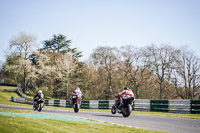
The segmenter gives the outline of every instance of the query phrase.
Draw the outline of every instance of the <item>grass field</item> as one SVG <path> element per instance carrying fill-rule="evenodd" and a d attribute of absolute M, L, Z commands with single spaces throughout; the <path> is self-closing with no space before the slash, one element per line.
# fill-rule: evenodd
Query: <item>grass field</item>
<path fill-rule="evenodd" d="M 4 89 L 17 89 L 17 87 L 7 86 L 1 86 L 0 84 L 0 90 L 1 88 Z"/>
<path fill-rule="evenodd" d="M 0 115 L 0 132 L 5 133 L 30 133 L 28 132 L 35 133 L 48 133 L 67 133 L 73 133 L 77 132 L 84 133 L 119 133 L 123 132 L 130 133 L 162 133 L 158 131 L 147 130 L 132 128 L 122 126 L 112 125 L 107 125 L 90 123 L 80 122 L 61 121 L 59 120 L 40 119 L 26 118 L 22 117 L 18 117 L 4 116 Z M 31 113 L 31 111 L 24 110 L 10 109 L 0 109 L 0 112 L 6 112 L 25 113 Z"/>

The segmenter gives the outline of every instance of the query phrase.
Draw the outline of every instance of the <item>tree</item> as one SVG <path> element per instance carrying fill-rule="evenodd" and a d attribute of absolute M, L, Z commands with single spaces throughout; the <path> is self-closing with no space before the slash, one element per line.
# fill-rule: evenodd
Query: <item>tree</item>
<path fill-rule="evenodd" d="M 11 40 L 10 41 L 10 46 L 9 44 L 11 51 L 13 48 L 19 58 L 21 62 L 19 62 L 19 65 L 23 65 L 22 66 L 20 70 L 23 70 L 23 75 L 24 73 L 23 77 L 24 79 L 23 83 L 24 87 L 24 91 L 28 90 L 27 89 L 27 81 L 26 83 L 27 72 L 28 66 L 27 66 L 29 55 L 30 55 L 32 51 L 32 47 L 34 46 L 36 42 L 36 38 L 32 35 L 22 32 L 17 35 L 18 36 L 13 36 Z"/>
<path fill-rule="evenodd" d="M 179 96 L 183 99 L 199 99 L 200 97 L 200 59 L 196 56 L 195 56 L 194 52 L 187 47 L 182 47 L 180 50 L 179 54 L 179 58 L 177 58 L 176 63 L 176 68 L 173 74 L 172 82 L 176 90 L 178 96 Z"/>
<path fill-rule="evenodd" d="M 30 72 L 28 77 L 29 81 L 33 81 L 33 86 L 44 87 L 42 86 L 48 87 L 48 91 L 49 91 L 51 96 L 58 98 L 60 98 L 67 97 L 68 87 L 71 79 L 70 75 L 74 72 L 77 66 L 77 65 L 74 61 L 73 57 L 70 55 L 66 53 L 56 53 L 55 60 L 55 62 L 52 62 L 52 58 L 51 53 L 47 50 L 41 50 L 37 52 L 35 52 L 33 53 L 35 60 L 35 64 L 32 64 L 32 69 L 30 69 Z M 37 82 L 38 84 L 38 85 L 36 84 Z"/>
<path fill-rule="evenodd" d="M 147 62 L 150 63 L 147 65 L 151 66 L 151 68 L 156 76 L 157 76 L 157 82 L 159 85 L 159 97 L 160 99 L 167 98 L 167 95 L 164 95 L 166 89 L 169 85 L 167 81 L 169 81 L 170 75 L 172 70 L 174 66 L 173 67 L 174 62 L 176 59 L 177 50 L 168 45 L 164 45 L 160 47 L 157 47 L 153 45 L 147 47 L 147 53 L 148 58 Z"/>
<path fill-rule="evenodd" d="M 127 86 L 132 88 L 134 91 L 136 98 L 140 98 L 140 92 L 142 92 L 143 85 L 144 87 L 147 83 L 148 85 L 148 80 L 152 74 L 151 69 L 150 71 L 150 66 L 147 65 L 145 61 L 145 53 L 133 46 L 129 45 L 130 46 L 121 47 L 120 50 L 121 59 L 119 63 L 119 69 L 121 70 L 125 77 L 127 81 Z"/>
<path fill-rule="evenodd" d="M 99 66 L 99 68 L 103 68 L 107 74 L 107 89 L 109 93 L 107 94 L 109 98 L 109 94 L 112 94 L 113 85 L 112 82 L 113 74 L 116 68 L 117 62 L 117 48 L 105 47 L 97 47 L 99 48 L 95 49 L 92 55 L 92 57 L 94 64 Z"/>
<path fill-rule="evenodd" d="M 54 34 L 52 39 L 46 40 L 44 42 L 43 49 L 49 50 L 49 52 L 51 52 L 55 54 L 56 53 L 66 53 L 70 54 L 76 58 L 77 59 L 82 56 L 81 52 L 78 52 L 77 48 L 70 48 L 70 46 L 71 40 L 67 40 L 67 37 L 61 34 L 57 35 Z"/>

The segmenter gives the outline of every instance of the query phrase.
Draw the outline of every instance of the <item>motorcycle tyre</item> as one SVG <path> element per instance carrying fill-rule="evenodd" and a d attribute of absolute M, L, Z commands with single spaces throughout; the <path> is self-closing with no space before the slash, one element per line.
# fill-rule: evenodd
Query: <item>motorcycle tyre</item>
<path fill-rule="evenodd" d="M 116 108 L 114 104 L 111 109 L 111 113 L 114 114 L 116 114 Z"/>
<path fill-rule="evenodd" d="M 39 112 L 42 111 L 42 107 L 40 102 L 38 109 Z"/>
<path fill-rule="evenodd" d="M 123 117 L 129 117 L 130 113 L 131 115 L 132 108 L 130 104 L 128 104 L 127 109 L 127 111 L 122 113 Z"/>
<path fill-rule="evenodd" d="M 75 104 L 74 111 L 76 113 L 78 113 L 79 109 L 77 104 Z"/>

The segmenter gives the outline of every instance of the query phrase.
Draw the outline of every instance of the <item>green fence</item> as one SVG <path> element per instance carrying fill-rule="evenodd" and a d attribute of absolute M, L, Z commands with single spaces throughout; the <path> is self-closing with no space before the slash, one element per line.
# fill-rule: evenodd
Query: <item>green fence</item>
<path fill-rule="evenodd" d="M 109 101 L 103 100 L 105 101 L 99 101 L 99 104 L 98 108 L 101 109 L 109 109 Z"/>
<path fill-rule="evenodd" d="M 45 103 L 44 104 L 48 106 L 49 104 L 49 100 L 45 100 Z"/>
<path fill-rule="evenodd" d="M 191 105 L 190 103 L 191 107 L 190 110 L 192 114 L 200 114 L 200 100 L 191 100 Z"/>
<path fill-rule="evenodd" d="M 60 100 L 54 100 L 54 106 L 59 107 L 60 105 Z"/>
<path fill-rule="evenodd" d="M 82 101 L 81 104 L 81 108 L 85 109 L 89 109 L 90 106 L 90 102 L 88 101 Z"/>
<path fill-rule="evenodd" d="M 66 100 L 66 107 L 69 108 L 71 107 L 70 102 L 70 100 Z"/>
<path fill-rule="evenodd" d="M 11 97 L 11 101 L 14 102 L 14 97 Z"/>
<path fill-rule="evenodd" d="M 164 112 L 168 112 L 168 110 L 169 104 L 168 106 L 169 101 L 167 100 L 150 100 L 150 111 Z"/>

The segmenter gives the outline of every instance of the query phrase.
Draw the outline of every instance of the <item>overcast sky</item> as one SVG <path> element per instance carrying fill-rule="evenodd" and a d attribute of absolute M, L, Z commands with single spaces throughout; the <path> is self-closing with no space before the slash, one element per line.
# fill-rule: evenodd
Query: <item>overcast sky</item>
<path fill-rule="evenodd" d="M 184 45 L 187 45 L 198 53 L 200 53 L 200 0 L 31 0 L 0 0 L 0 61 L 5 61 L 4 51 L 8 49 L 9 41 L 13 35 L 17 35 L 20 32 L 25 32 L 37 36 L 38 47 L 42 48 L 42 41 L 50 39 L 53 34 L 62 34 L 72 41 L 71 46 L 72 48 L 76 47 L 78 50 L 83 52 L 83 60 L 88 58 L 95 48 L 102 46 L 118 47 L 126 45 L 133 45 L 137 47 L 146 46 L 152 44 L 160 45 L 163 44 L 168 44 L 177 48 Z"/>

